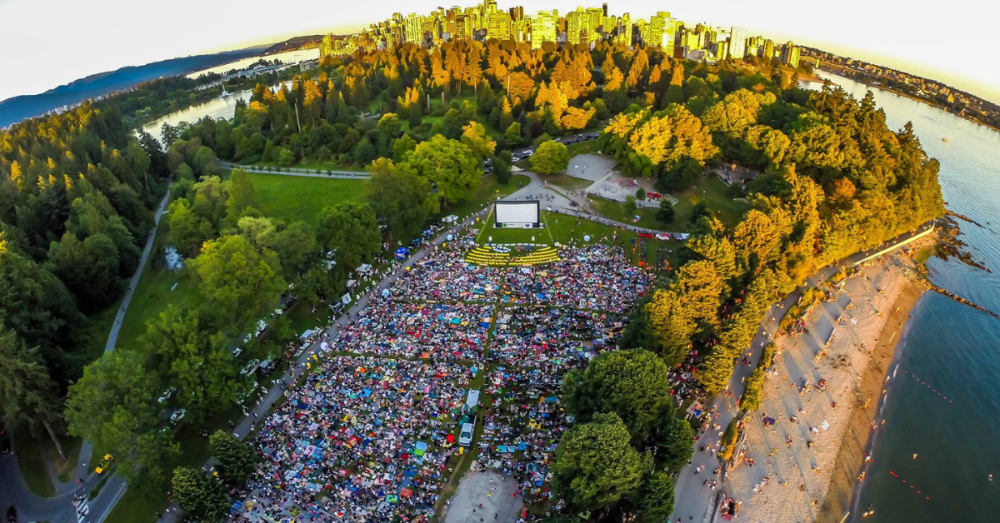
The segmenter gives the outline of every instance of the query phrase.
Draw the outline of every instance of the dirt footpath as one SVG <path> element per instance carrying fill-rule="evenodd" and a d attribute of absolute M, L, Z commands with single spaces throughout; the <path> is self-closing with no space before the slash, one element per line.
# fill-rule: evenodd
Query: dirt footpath
<path fill-rule="evenodd" d="M 482 472 L 470 471 L 462 480 L 456 493 L 449 501 L 445 510 L 444 523 L 472 523 L 487 522 L 514 523 L 518 520 L 523 504 L 522 498 L 515 495 L 517 488 L 517 482 L 508 476 L 494 472 Z"/>

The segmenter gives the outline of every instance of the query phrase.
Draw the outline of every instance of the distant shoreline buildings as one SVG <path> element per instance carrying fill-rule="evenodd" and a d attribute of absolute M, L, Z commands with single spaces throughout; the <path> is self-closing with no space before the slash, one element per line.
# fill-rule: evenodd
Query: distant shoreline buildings
<path fill-rule="evenodd" d="M 469 7 L 439 8 L 426 15 L 394 13 L 390 19 L 372 24 L 360 33 L 344 37 L 325 36 L 320 47 L 321 57 L 349 54 L 358 49 L 373 51 L 388 49 L 405 42 L 424 47 L 434 47 L 453 40 L 496 40 L 530 44 L 533 49 L 541 48 L 546 42 L 575 45 L 593 45 L 601 39 L 630 47 L 639 45 L 664 49 L 673 57 L 712 62 L 729 59 L 744 59 L 754 57 L 765 60 L 777 59 L 787 66 L 798 67 L 800 49 L 791 42 L 779 44 L 760 36 L 748 37 L 742 27 L 717 28 L 701 23 L 689 26 L 672 17 L 669 12 L 659 11 L 648 19 L 632 17 L 628 12 L 619 16 L 609 13 L 607 2 L 600 7 L 579 8 L 563 14 L 555 10 L 526 14 L 522 6 L 500 9 L 494 0 L 484 0 L 480 4 Z"/>

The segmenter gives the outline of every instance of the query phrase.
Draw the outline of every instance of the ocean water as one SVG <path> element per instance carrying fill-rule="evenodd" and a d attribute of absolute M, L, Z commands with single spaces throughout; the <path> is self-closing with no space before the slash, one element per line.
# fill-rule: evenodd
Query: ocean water
<path fill-rule="evenodd" d="M 1000 455 L 995 451 L 1000 439 L 1000 320 L 930 291 L 919 302 L 897 351 L 895 371 L 882 412 L 885 423 L 877 431 L 872 460 L 850 521 L 881 522 L 1000 522 Z M 948 209 L 977 221 L 982 227 L 961 221 L 961 237 L 974 257 L 992 270 L 1000 272 L 1000 133 L 913 100 L 873 89 L 876 102 L 885 112 L 890 128 L 899 129 L 909 120 L 928 154 L 940 161 L 940 181 Z M 1000 312 L 1000 275 L 975 269 L 955 260 L 945 261 L 935 258 L 928 263 L 933 282 L 994 311 Z M 847 78 L 821 74 L 860 99 L 868 88 Z M 875 513 L 864 519 L 859 516 L 870 504 Z"/>

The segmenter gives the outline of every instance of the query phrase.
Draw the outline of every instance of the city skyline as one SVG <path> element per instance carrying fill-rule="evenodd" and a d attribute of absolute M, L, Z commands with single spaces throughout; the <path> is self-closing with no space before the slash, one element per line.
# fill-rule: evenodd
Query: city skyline
<path fill-rule="evenodd" d="M 17 81 L 0 85 L 0 100 L 23 94 L 37 94 L 88 75 L 175 57 L 222 51 L 275 42 L 296 35 L 333 33 L 351 34 L 392 17 L 393 12 L 426 14 L 441 5 L 436 2 L 388 0 L 375 7 L 333 7 L 329 2 L 302 0 L 296 3 L 293 17 L 265 6 L 234 11 L 216 3 L 179 0 L 168 13 L 164 13 L 156 27 L 149 27 L 142 9 L 122 0 L 97 0 L 87 5 L 67 4 L 51 15 L 51 8 L 22 0 L 0 0 L 0 19 L 16 21 L 0 36 L 0 47 L 14 51 L 0 54 L 0 69 L 21 73 Z M 897 12 L 891 7 L 849 2 L 836 12 L 804 9 L 779 0 L 749 6 L 727 1 L 708 6 L 688 3 L 656 4 L 625 0 L 608 3 L 608 13 L 619 16 L 629 12 L 632 22 L 664 11 L 689 27 L 702 22 L 718 28 L 737 26 L 744 29 L 746 38 L 760 34 L 780 44 L 787 40 L 937 80 L 1000 104 L 1000 70 L 982 67 L 976 53 L 962 53 L 961 48 L 989 48 L 989 34 L 985 27 L 991 17 L 986 16 L 963 22 L 962 47 L 950 47 L 946 36 L 930 39 L 915 37 L 935 27 L 940 34 L 952 29 L 943 20 L 920 9 Z M 522 5 L 526 15 L 557 8 L 562 17 L 577 7 L 601 9 L 601 3 L 557 1 L 499 2 L 500 9 Z M 51 65 L 66 52 L 66 38 L 74 40 L 73 48 L 85 58 Z M 867 14 L 863 17 L 853 16 L 850 24 L 837 24 L 853 4 L 863 5 Z M 45 11 L 50 31 L 36 31 L 31 24 L 16 22 L 36 18 Z M 94 32 L 87 22 L 96 16 L 101 23 L 111 23 L 114 30 Z M 804 20 L 820 17 L 829 22 L 805 28 Z M 971 6 L 971 1 L 959 0 L 952 7 Z M 63 38 L 45 36 L 56 30 Z M 476 3 L 458 3 L 463 9 Z M 975 30 L 976 23 L 983 23 L 983 30 Z M 232 27 L 242 28 L 240 34 L 234 34 Z M 303 9 L 312 13 L 303 19 Z"/>

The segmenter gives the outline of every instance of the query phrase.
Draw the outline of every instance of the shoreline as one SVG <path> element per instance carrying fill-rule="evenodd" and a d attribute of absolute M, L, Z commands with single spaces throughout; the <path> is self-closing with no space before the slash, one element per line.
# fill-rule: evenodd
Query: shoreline
<path fill-rule="evenodd" d="M 816 521 L 820 523 L 839 523 L 855 513 L 855 508 L 863 481 L 858 481 L 857 477 L 868 469 L 864 456 L 871 453 L 875 440 L 879 433 L 875 428 L 882 418 L 882 412 L 888 393 L 888 383 L 893 369 L 897 367 L 900 354 L 897 349 L 910 330 L 912 314 L 929 289 L 926 285 L 910 280 L 893 303 L 892 310 L 877 339 L 882 340 L 889 338 L 890 342 L 880 342 L 874 351 L 863 375 L 860 394 L 864 398 L 879 398 L 875 405 L 867 408 L 857 404 L 852 410 L 848 424 L 840 438 L 841 446 L 836 458 L 836 464 L 830 481 L 826 498 L 823 503 Z"/>
<path fill-rule="evenodd" d="M 833 292 L 804 318 L 804 331 L 794 336 L 784 335 L 774 338 L 779 352 L 764 384 L 761 408 L 747 423 L 745 445 L 747 464 L 732 469 L 727 492 L 744 502 L 743 513 L 749 521 L 839 523 L 852 508 L 858 480 L 865 464 L 864 454 L 869 451 L 884 396 L 885 377 L 895 359 L 899 340 L 904 338 L 911 311 L 928 289 L 915 273 L 912 258 L 900 252 L 867 264 L 833 289 L 821 282 L 812 283 Z"/>

